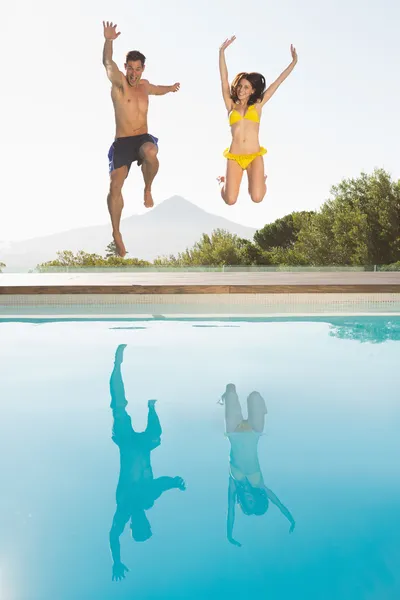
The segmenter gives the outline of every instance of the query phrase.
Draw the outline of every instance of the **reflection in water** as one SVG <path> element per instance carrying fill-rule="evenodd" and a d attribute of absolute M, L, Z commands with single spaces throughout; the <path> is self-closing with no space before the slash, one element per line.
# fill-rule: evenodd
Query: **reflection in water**
<path fill-rule="evenodd" d="M 163 492 L 172 489 L 185 490 L 185 484 L 182 478 L 165 476 L 154 479 L 151 463 L 151 451 L 161 444 L 161 426 L 155 407 L 156 400 L 148 400 L 148 417 L 146 430 L 139 433 L 133 429 L 130 417 L 126 411 L 127 403 L 121 371 L 121 366 L 126 345 L 121 345 L 116 349 L 114 367 L 110 379 L 111 407 L 113 414 L 113 426 L 112 439 L 119 448 L 120 452 L 120 474 L 116 494 L 116 500 L 117 506 L 110 533 L 110 545 L 113 561 L 113 580 L 117 581 L 123 579 L 128 569 L 121 561 L 119 539 L 129 521 L 133 540 L 140 542 L 147 541 L 152 535 L 152 530 L 145 511 L 150 509 Z"/>
<path fill-rule="evenodd" d="M 342 339 L 355 340 L 360 342 L 381 343 L 388 341 L 400 341 L 400 322 L 398 318 L 384 318 L 380 317 L 364 319 L 350 318 L 346 317 L 337 322 L 331 322 L 330 336 Z"/>
<path fill-rule="evenodd" d="M 230 456 L 230 470 L 228 496 L 227 537 L 229 542 L 237 546 L 242 546 L 233 536 L 235 517 L 235 505 L 238 504 L 245 515 L 254 515 L 261 516 L 267 512 L 270 501 L 277 506 L 290 523 L 290 533 L 294 530 L 295 522 L 289 510 L 284 506 L 273 492 L 265 485 L 261 471 L 258 456 L 258 443 L 264 429 L 265 417 L 267 411 L 264 399 L 256 390 L 247 397 L 248 418 L 244 419 L 236 389 L 234 384 L 228 384 L 220 402 L 225 405 L 226 434 L 230 442 L 231 449 Z"/>

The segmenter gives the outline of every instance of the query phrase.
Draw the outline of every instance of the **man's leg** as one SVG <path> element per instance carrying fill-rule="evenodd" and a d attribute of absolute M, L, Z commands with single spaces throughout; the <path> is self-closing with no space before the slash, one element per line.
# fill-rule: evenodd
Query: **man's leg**
<path fill-rule="evenodd" d="M 115 352 L 114 365 L 110 380 L 110 388 L 111 402 L 110 406 L 113 411 L 117 409 L 125 408 L 127 404 L 121 370 L 121 365 L 123 361 L 123 354 L 127 344 L 120 344 Z"/>
<path fill-rule="evenodd" d="M 146 429 L 144 433 L 150 438 L 152 443 L 152 448 L 157 446 L 161 443 L 161 439 L 162 430 L 159 418 L 156 412 L 155 407 L 156 400 L 148 400 L 148 414 L 147 425 Z"/>
<path fill-rule="evenodd" d="M 154 204 L 151 192 L 151 186 L 159 168 L 159 162 L 157 157 L 158 151 L 156 144 L 149 142 L 145 142 L 140 148 L 139 155 L 142 162 L 142 171 L 145 185 L 144 192 L 144 204 L 146 208 L 150 208 L 154 206 Z"/>
<path fill-rule="evenodd" d="M 126 411 L 127 403 L 121 370 L 121 365 L 123 361 L 123 355 L 126 345 L 122 344 L 118 346 L 115 355 L 114 366 L 110 380 L 111 407 L 113 414 L 113 425 L 112 438 L 115 443 L 122 449 L 127 443 L 131 443 L 133 430 L 130 417 Z"/>
<path fill-rule="evenodd" d="M 119 256 L 123 257 L 126 255 L 126 251 L 120 231 L 120 223 L 123 206 L 122 188 L 128 173 L 128 166 L 123 166 L 112 171 L 110 175 L 110 188 L 107 200 L 108 208 L 111 218 L 113 236 Z"/>

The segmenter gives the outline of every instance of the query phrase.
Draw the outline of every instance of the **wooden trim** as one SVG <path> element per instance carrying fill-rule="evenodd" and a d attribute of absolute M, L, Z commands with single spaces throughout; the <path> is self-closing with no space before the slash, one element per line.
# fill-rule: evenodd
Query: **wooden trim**
<path fill-rule="evenodd" d="M 106 285 L 64 285 L 0 286 L 0 295 L 44 295 L 51 294 L 60 295 L 73 294 L 116 295 L 121 294 L 144 295 L 169 294 L 250 294 L 321 293 L 327 294 L 336 293 L 400 293 L 400 284 L 394 284 L 378 282 L 374 284 L 302 284 L 240 285 L 118 285 L 114 284 Z"/>

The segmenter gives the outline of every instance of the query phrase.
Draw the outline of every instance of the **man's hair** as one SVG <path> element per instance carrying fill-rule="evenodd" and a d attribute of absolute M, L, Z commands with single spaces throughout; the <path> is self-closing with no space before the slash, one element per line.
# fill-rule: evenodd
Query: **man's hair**
<path fill-rule="evenodd" d="M 138 542 L 144 542 L 152 537 L 152 532 L 151 527 L 146 515 L 145 510 L 136 507 L 132 510 L 130 529 L 131 527 L 131 534 L 133 539 Z"/>
<path fill-rule="evenodd" d="M 128 52 L 126 56 L 126 64 L 130 61 L 140 61 L 143 67 L 144 67 L 146 58 L 142 53 L 136 50 L 135 50 Z"/>

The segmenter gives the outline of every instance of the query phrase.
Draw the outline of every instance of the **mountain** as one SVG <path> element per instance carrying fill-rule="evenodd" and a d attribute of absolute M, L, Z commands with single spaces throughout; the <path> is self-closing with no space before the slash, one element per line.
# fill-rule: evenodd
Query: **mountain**
<path fill-rule="evenodd" d="M 181 197 L 174 195 L 143 215 L 134 215 L 121 221 L 121 231 L 129 253 L 127 257 L 152 260 L 158 256 L 176 254 L 195 244 L 203 233 L 210 233 L 215 229 L 220 228 L 236 234 L 243 238 L 252 239 L 256 230 L 230 221 L 222 217 L 209 213 Z M 33 269 L 37 264 L 55 259 L 57 251 L 68 250 L 75 252 L 82 250 L 103 255 L 106 247 L 112 241 L 110 224 L 76 229 L 42 237 L 4 244 L 0 249 L 0 262 L 7 264 L 7 271 Z"/>

